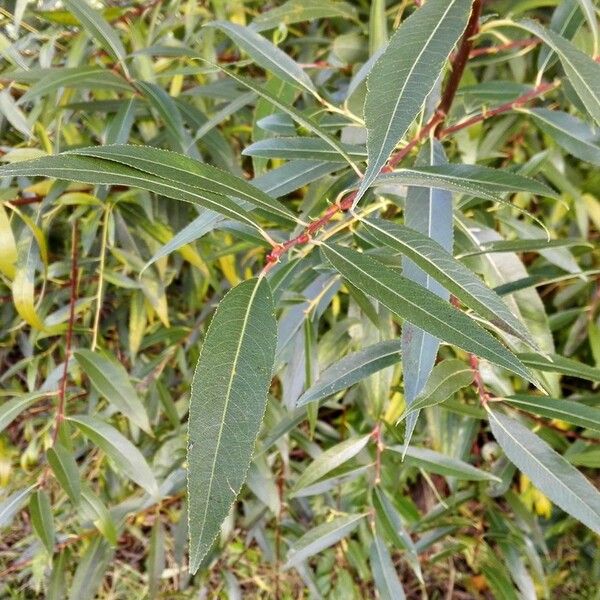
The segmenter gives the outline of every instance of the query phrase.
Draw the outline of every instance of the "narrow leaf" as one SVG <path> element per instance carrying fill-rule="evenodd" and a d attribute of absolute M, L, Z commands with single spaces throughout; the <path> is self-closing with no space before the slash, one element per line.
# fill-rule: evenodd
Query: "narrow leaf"
<path fill-rule="evenodd" d="M 293 59 L 264 37 L 251 28 L 245 27 L 226 21 L 214 21 L 206 25 L 220 30 L 227 35 L 259 65 L 276 76 L 294 85 L 298 85 L 313 94 L 318 95 L 314 85 L 308 76 L 303 70 Z"/>
<path fill-rule="evenodd" d="M 74 505 L 78 505 L 81 497 L 81 488 L 79 472 L 76 461 L 71 453 L 60 444 L 56 444 L 47 450 L 47 460 L 57 480 Z"/>
<path fill-rule="evenodd" d="M 121 412 L 148 434 L 153 435 L 146 410 L 131 383 L 124 367 L 106 354 L 101 354 L 85 349 L 80 349 L 75 351 L 73 355 L 82 369 L 89 378 L 95 389 Z"/>
<path fill-rule="evenodd" d="M 519 360 L 493 337 L 467 316 L 419 285 L 397 274 L 397 272 L 374 259 L 351 249 L 331 244 L 323 246 L 325 256 L 336 270 L 357 287 L 381 302 L 400 318 L 405 319 L 444 341 L 458 346 L 469 352 L 476 354 L 531 381 L 531 376 Z"/>
<path fill-rule="evenodd" d="M 32 526 L 36 534 L 50 555 L 53 555 L 54 547 L 55 533 L 51 508 L 50 501 L 46 492 L 42 490 L 37 490 L 31 496 L 29 502 L 29 510 Z"/>
<path fill-rule="evenodd" d="M 325 370 L 314 383 L 297 401 L 297 406 L 302 406 L 326 397 L 346 388 L 379 371 L 400 361 L 401 357 L 401 341 L 397 340 L 388 340 L 369 346 L 347 356 L 334 363 Z"/>
<path fill-rule="evenodd" d="M 422 409 L 439 404 L 450 398 L 459 390 L 471 384 L 473 380 L 473 372 L 472 368 L 461 361 L 456 359 L 445 359 L 434 367 L 428 380 L 424 388 L 415 399 L 413 403 L 408 407 L 402 418 L 406 418 L 409 414 Z"/>
<path fill-rule="evenodd" d="M 391 38 L 385 50 L 373 67 L 367 79 L 367 93 L 364 111 L 368 137 L 367 145 L 369 156 L 368 167 L 358 192 L 355 203 L 359 201 L 379 173 L 396 145 L 401 139 L 417 116 L 437 80 L 450 53 L 466 27 L 471 8 L 471 0 L 429 0 L 425 5 L 417 10 L 402 23 Z"/>
<path fill-rule="evenodd" d="M 232 289 L 221 302 L 212 320 L 206 336 L 193 380 L 190 405 L 188 451 L 188 486 L 190 553 L 190 572 L 195 572 L 214 541 L 224 520 L 244 483 L 265 408 L 274 360 L 277 340 L 277 329 L 269 286 L 264 278 L 248 280 Z"/>
<path fill-rule="evenodd" d="M 297 492 L 317 481 L 331 471 L 357 455 L 367 444 L 371 436 L 367 435 L 359 438 L 352 438 L 344 441 L 334 446 L 321 454 L 301 473 L 292 490 L 292 497 Z"/>
<path fill-rule="evenodd" d="M 146 490 L 154 498 L 158 493 L 158 487 L 155 477 L 142 454 L 135 446 L 113 427 L 96 418 L 85 415 L 67 417 L 81 432 L 109 456 L 117 468 L 126 476 Z"/>
<path fill-rule="evenodd" d="M 494 436 L 510 460 L 549 498 L 562 509 L 583 523 L 595 532 L 600 535 L 600 493 L 585 477 L 541 439 L 518 421 L 495 410 L 489 410 L 490 425 Z"/>
<path fill-rule="evenodd" d="M 335 544 L 354 530 L 366 515 L 364 514 L 348 515 L 340 517 L 311 529 L 290 547 L 288 554 L 288 559 L 284 567 L 286 569 L 296 566 L 306 559 Z"/>
<path fill-rule="evenodd" d="M 403 600 L 405 595 L 395 567 L 388 550 L 383 541 L 380 537 L 375 536 L 370 552 L 370 561 L 376 586 L 381 600 Z"/>
<path fill-rule="evenodd" d="M 26 394 L 5 402 L 0 405 L 0 433 L 20 414 L 40 399 L 48 397 L 48 393 L 44 393 L 34 392 L 35 393 Z"/>
<path fill-rule="evenodd" d="M 600 368 L 590 366 L 573 359 L 554 354 L 543 355 L 535 353 L 519 353 L 518 356 L 522 363 L 528 367 L 541 371 L 561 374 L 576 377 L 596 383 L 600 381 Z"/>

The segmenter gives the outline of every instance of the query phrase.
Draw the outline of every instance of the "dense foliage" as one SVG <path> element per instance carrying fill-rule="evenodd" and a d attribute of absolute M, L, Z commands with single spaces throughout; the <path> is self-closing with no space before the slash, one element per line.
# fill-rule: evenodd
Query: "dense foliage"
<path fill-rule="evenodd" d="M 303 598 L 593 598 L 599 586 L 600 467 L 600 177 L 600 68 L 598 8 L 592 0 L 289 0 L 283 3 L 246 0 L 115 2 L 8 0 L 0 10 L 0 592 L 1 598 Z"/>

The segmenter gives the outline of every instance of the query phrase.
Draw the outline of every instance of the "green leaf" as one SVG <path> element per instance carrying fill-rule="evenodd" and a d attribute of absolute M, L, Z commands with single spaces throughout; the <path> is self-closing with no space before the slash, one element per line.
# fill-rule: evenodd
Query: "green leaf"
<path fill-rule="evenodd" d="M 81 495 L 80 512 L 93 523 L 96 528 L 108 542 L 112 546 L 116 546 L 118 541 L 118 536 L 115 524 L 108 509 L 99 497 L 91 491 L 88 485 L 84 483 L 81 490 Z"/>
<path fill-rule="evenodd" d="M 590 366 L 573 359 L 568 358 L 555 354 L 542 355 L 535 353 L 519 353 L 518 356 L 524 365 L 533 369 L 546 372 L 558 373 L 587 380 L 596 383 L 600 380 L 600 368 Z"/>
<path fill-rule="evenodd" d="M 27 488 L 19 490 L 13 493 L 0 503 L 0 528 L 10 525 L 14 517 L 24 504 L 26 500 L 36 486 L 34 485 Z"/>
<path fill-rule="evenodd" d="M 129 419 L 147 433 L 152 436 L 152 431 L 146 410 L 131 383 L 126 370 L 121 364 L 106 354 L 101 354 L 85 349 L 74 350 L 73 355 L 82 369 L 89 378 L 95 389 Z"/>
<path fill-rule="evenodd" d="M 590 115 L 600 125 L 600 64 L 579 50 L 569 41 L 551 30 L 546 29 L 536 22 L 529 20 L 523 20 L 514 24 L 534 34 L 555 51 L 571 84 Z"/>
<path fill-rule="evenodd" d="M 358 454 L 367 444 L 372 435 L 368 434 L 359 438 L 351 438 L 336 445 L 319 455 L 300 475 L 291 491 L 292 496 L 304 488 L 319 480 L 332 470 L 338 467 Z"/>
<path fill-rule="evenodd" d="M 146 146 L 117 145 L 112 146 L 81 148 L 70 151 L 64 154 L 94 157 L 116 162 L 151 174 L 167 181 L 184 183 L 187 189 L 238 198 L 249 202 L 286 223 L 294 223 L 296 220 L 293 214 L 278 201 L 252 184 L 221 169 L 205 164 L 181 154 Z"/>
<path fill-rule="evenodd" d="M 449 191 L 433 188 L 408 187 L 404 208 L 404 224 L 419 233 L 446 253 L 451 253 L 453 246 L 453 202 L 452 195 Z M 406 406 L 410 407 L 425 385 L 435 363 L 440 343 L 439 339 L 411 323 L 406 323 L 402 328 L 403 373 L 404 397 Z M 449 291 L 426 270 L 419 266 L 417 261 L 412 260 L 409 256 L 404 256 L 402 260 L 403 276 L 435 294 L 445 301 L 449 301 Z M 431 140 L 422 149 L 417 159 L 417 166 L 438 165 L 447 163 L 447 159 L 440 141 Z M 418 413 L 410 413 L 406 423 L 405 444 L 409 445 L 417 423 Z M 383 244 L 390 243 L 385 235 Z M 377 247 L 382 244 L 382 240 L 377 240 Z M 377 229 L 375 222 L 372 226 Z"/>
<path fill-rule="evenodd" d="M 70 421 L 88 438 L 109 456 L 117 469 L 148 492 L 153 497 L 158 496 L 158 486 L 155 477 L 142 454 L 135 446 L 113 427 L 96 418 L 85 415 L 69 416 Z"/>
<path fill-rule="evenodd" d="M 63 68 L 51 71 L 31 87 L 20 99 L 21 105 L 38 97 L 46 95 L 63 87 L 69 88 L 114 90 L 120 92 L 132 92 L 133 88 L 126 80 L 109 70 L 99 67 L 84 67 Z"/>
<path fill-rule="evenodd" d="M 462 258 L 484 254 L 497 253 L 527 252 L 531 252 L 543 250 L 550 248 L 569 247 L 569 246 L 594 247 L 591 243 L 584 240 L 569 238 L 550 240 L 543 238 L 536 238 L 534 239 L 525 239 L 503 240 L 492 241 L 481 245 L 478 249 L 462 253 L 458 258 Z"/>
<path fill-rule="evenodd" d="M 367 93 L 364 112 L 368 136 L 367 146 L 369 155 L 368 167 L 354 203 L 359 201 L 384 166 L 389 156 L 417 116 L 440 74 L 447 58 L 466 27 L 471 8 L 471 0 L 429 0 L 426 4 L 417 10 L 400 25 L 390 40 L 385 50 L 373 67 L 367 79 Z"/>
<path fill-rule="evenodd" d="M 397 363 L 401 360 L 401 340 L 394 340 L 388 340 L 371 345 L 347 356 L 334 363 L 325 370 L 321 374 L 315 382 L 297 401 L 297 406 L 303 406 L 336 393 L 387 367 Z"/>
<path fill-rule="evenodd" d="M 9 217 L 2 203 L 0 206 L 0 272 L 10 279 L 14 278 L 16 270 L 17 250 L 15 239 Z"/>
<path fill-rule="evenodd" d="M 309 77 L 295 61 L 271 42 L 251 28 L 242 26 L 228 21 L 214 21 L 204 26 L 217 28 L 227 35 L 259 65 L 269 72 L 293 85 L 298 85 L 318 97 L 316 89 Z"/>
<path fill-rule="evenodd" d="M 81 497 L 81 487 L 78 467 L 74 457 L 66 448 L 59 444 L 56 444 L 47 450 L 47 460 L 57 480 L 74 505 L 78 505 Z"/>
<path fill-rule="evenodd" d="M 357 20 L 357 11 L 355 7 L 346 2 L 335 0 L 289 0 L 283 4 L 261 13 L 253 20 L 251 27 L 256 31 L 261 31 L 285 25 L 306 21 L 311 21 L 316 19 L 333 18 L 337 17 L 348 20 Z"/>
<path fill-rule="evenodd" d="M 564 458 L 518 421 L 490 408 L 489 419 L 493 435 L 508 457 L 532 482 L 536 487 L 561 508 L 600 535 L 600 494 L 592 484 Z"/>
<path fill-rule="evenodd" d="M 46 549 L 48 554 L 52 555 L 54 551 L 55 532 L 50 501 L 46 492 L 42 490 L 37 490 L 31 496 L 29 502 L 29 512 L 31 520 L 31 524 L 36 534 Z"/>
<path fill-rule="evenodd" d="M 188 448 L 188 484 L 190 555 L 190 572 L 195 573 L 216 537 L 245 480 L 264 412 L 272 372 L 277 341 L 277 329 L 269 286 L 265 278 L 256 278 L 245 282 L 232 289 L 222 300 L 212 320 L 206 336 L 193 380 L 190 404 Z"/>
<path fill-rule="evenodd" d="M 284 102 L 275 94 L 263 85 L 261 86 L 250 79 L 233 73 L 232 71 L 221 68 L 227 75 L 239 83 L 250 89 L 269 102 L 287 114 L 297 123 L 322 139 L 332 148 L 360 175 L 362 174 L 350 156 L 339 142 L 311 119 L 292 106 Z"/>
<path fill-rule="evenodd" d="M 174 199 L 201 205 L 232 218 L 255 226 L 254 222 L 238 204 L 226 196 L 206 191 L 192 185 L 178 182 L 179 173 L 172 173 L 172 179 L 156 176 L 144 171 L 109 160 L 101 160 L 85 156 L 78 156 L 63 154 L 12 164 L 0 166 L 0 177 L 38 176 L 58 178 L 92 184 L 125 185 L 150 191 Z M 181 156 L 174 153 L 167 153 L 173 157 Z M 214 176 L 219 180 L 219 171 Z M 123 148 L 119 146 L 109 148 Z"/>
<path fill-rule="evenodd" d="M 97 597 L 97 592 L 104 578 L 105 573 L 113 557 L 114 552 L 106 541 L 97 535 L 87 547 L 78 561 L 69 593 L 69 600 L 92 600 Z"/>
<path fill-rule="evenodd" d="M 381 302 L 399 317 L 408 321 L 446 342 L 460 347 L 468 352 L 472 352 L 529 380 L 532 376 L 515 356 L 470 318 L 419 285 L 397 274 L 397 272 L 374 259 L 351 249 L 331 244 L 324 245 L 323 249 L 325 256 L 335 269 L 357 287 Z"/>
<path fill-rule="evenodd" d="M 388 550 L 383 541 L 380 537 L 375 536 L 370 551 L 370 561 L 374 579 L 379 596 L 383 600 L 403 600 L 405 595 L 395 567 Z"/>
<path fill-rule="evenodd" d="M 565 112 L 540 108 L 523 110 L 521 111 L 532 116 L 534 120 L 545 133 L 554 139 L 557 144 L 574 156 L 584 161 L 600 166 L 600 135 L 584 122 Z"/>
<path fill-rule="evenodd" d="M 290 547 L 287 561 L 283 568 L 286 569 L 297 566 L 306 559 L 335 544 L 354 530 L 367 514 L 359 514 L 357 515 L 348 515 L 336 518 L 331 521 L 313 528 L 305 534 Z"/>
<path fill-rule="evenodd" d="M 47 398 L 49 394 L 47 393 L 33 392 L 35 393 L 26 394 L 5 402 L 0 405 L 0 433 L 22 412 L 39 400 L 43 398 Z"/>
<path fill-rule="evenodd" d="M 380 242 L 400 252 L 410 259 L 426 273 L 438 281 L 467 306 L 489 320 L 495 326 L 521 339 L 535 348 L 537 345 L 523 323 L 513 315 L 499 295 L 485 285 L 483 281 L 431 238 L 405 226 L 382 220 L 369 220 L 363 222 L 367 230 Z"/>
<path fill-rule="evenodd" d="M 437 364 L 433 369 L 429 378 L 424 388 L 419 394 L 401 418 L 404 419 L 410 414 L 421 409 L 439 404 L 451 397 L 459 390 L 471 384 L 473 380 L 473 369 L 458 359 L 446 359 Z"/>
<path fill-rule="evenodd" d="M 428 472 L 434 473 L 448 477 L 454 477 L 461 480 L 480 481 L 491 481 L 500 482 L 499 478 L 491 473 L 479 469 L 459 459 L 425 448 L 401 445 L 397 445 L 388 447 L 389 450 L 400 453 L 405 457 L 405 461 Z"/>
<path fill-rule="evenodd" d="M 582 427 L 600 431 L 600 409 L 576 402 L 562 399 L 556 399 L 522 394 L 505 397 L 504 399 L 512 405 L 528 412 L 552 419 L 559 419 L 576 425 Z"/>
<path fill-rule="evenodd" d="M 467 194 L 484 199 L 504 202 L 504 194 L 526 192 L 551 198 L 557 198 L 556 193 L 546 185 L 532 178 L 506 171 L 478 165 L 458 164 L 441 165 L 399 169 L 389 174 L 380 175 L 375 182 L 379 185 L 398 184 L 426 187 L 436 187 L 454 192 Z"/>
<path fill-rule="evenodd" d="M 341 160 L 339 153 L 335 151 L 322 139 L 313 137 L 277 137 L 260 140 L 245 148 L 242 154 L 247 156 L 271 158 L 318 160 L 340 162 Z M 352 158 L 361 160 L 366 157 L 366 152 L 362 147 L 343 144 L 343 147 Z"/>
<path fill-rule="evenodd" d="M 166 554 L 165 535 L 164 529 L 161 520 L 157 519 L 154 524 L 151 534 L 149 543 L 147 564 L 148 578 L 148 596 L 149 600 L 154 600 L 159 597 L 161 577 L 165 567 L 165 558 Z"/>
<path fill-rule="evenodd" d="M 125 49 L 121 41 L 116 32 L 104 19 L 101 12 L 97 11 L 87 4 L 86 0 L 64 0 L 64 5 L 77 19 L 89 34 L 109 53 L 111 57 L 120 62 L 125 68 L 124 61 L 126 54 Z"/>

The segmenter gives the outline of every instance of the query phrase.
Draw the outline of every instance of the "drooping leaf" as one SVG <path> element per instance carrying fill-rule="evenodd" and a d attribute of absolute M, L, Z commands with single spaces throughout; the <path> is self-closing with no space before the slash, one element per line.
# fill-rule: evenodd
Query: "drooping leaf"
<path fill-rule="evenodd" d="M 458 479 L 476 481 L 500 481 L 498 477 L 490 473 L 477 468 L 459 459 L 426 448 L 401 445 L 391 446 L 387 449 L 403 454 L 406 462 L 415 466 L 422 468 L 426 471 L 450 477 L 455 477 Z"/>
<path fill-rule="evenodd" d="M 600 534 L 600 493 L 591 483 L 564 458 L 517 420 L 509 417 L 495 410 L 489 409 L 489 420 L 493 435 L 508 457 L 533 483 L 541 491 L 562 509 L 583 523 L 598 534 Z"/>
<path fill-rule="evenodd" d="M 413 231 L 420 232 L 424 239 L 451 254 L 453 245 L 453 208 L 452 195 L 448 191 L 436 188 L 408 187 L 404 209 L 404 224 Z M 407 322 L 402 329 L 404 399 L 407 407 L 411 406 L 417 396 L 422 390 L 436 361 L 440 340 L 412 323 Z M 431 276 L 432 272 L 406 254 L 402 259 L 403 275 L 438 296 L 445 301 L 449 301 L 449 292 L 436 278 Z M 439 142 L 431 140 L 421 151 L 416 162 L 417 166 L 447 164 L 447 159 L 442 146 Z M 409 445 L 418 419 L 418 412 L 409 414 L 406 425 L 405 444 Z M 384 239 L 378 239 L 378 244 L 389 245 L 388 235 L 378 231 L 379 225 L 373 221 L 373 226 L 366 229 L 371 233 L 380 233 Z"/>
<path fill-rule="evenodd" d="M 88 4 L 86 0 L 64 0 L 64 5 L 81 24 L 94 39 L 117 61 L 121 61 L 123 65 L 126 54 L 125 49 L 115 30 L 104 19 L 102 13 L 94 9 Z"/>
<path fill-rule="evenodd" d="M 472 4 L 470 0 L 430 0 L 400 25 L 372 69 L 367 80 L 367 94 L 364 111 L 368 137 L 367 145 L 369 156 L 368 167 L 358 192 L 355 203 L 359 201 L 379 173 L 396 145 L 404 135 L 417 116 L 440 74 L 447 58 L 466 27 Z"/>
<path fill-rule="evenodd" d="M 40 399 L 48 397 L 48 393 L 38 392 L 33 392 L 35 393 L 25 394 L 4 402 L 0 406 L 0 433 L 20 414 Z"/>
<path fill-rule="evenodd" d="M 506 397 L 505 400 L 514 406 L 525 411 L 552 419 L 557 419 L 571 423 L 581 427 L 588 428 L 600 431 L 600 409 L 573 401 L 562 399 L 555 399 L 523 394 L 519 394 Z"/>
<path fill-rule="evenodd" d="M 195 572 L 208 551 L 244 482 L 264 411 L 275 356 L 277 331 L 269 285 L 264 278 L 248 280 L 237 286 L 225 296 L 212 320 L 206 336 L 193 380 L 190 406 L 188 452 L 188 500 L 189 504 L 190 570 Z"/>
<path fill-rule="evenodd" d="M 323 372 L 314 383 L 297 401 L 297 406 L 303 406 L 331 395 L 350 386 L 379 371 L 400 361 L 401 357 L 401 341 L 397 340 L 388 340 L 369 346 L 347 356 L 334 363 Z"/>
<path fill-rule="evenodd" d="M 289 0 L 280 6 L 272 8 L 260 14 L 253 20 L 251 27 L 256 31 L 261 31 L 280 26 L 282 24 L 288 25 L 300 22 L 326 18 L 333 18 L 338 17 L 344 19 L 355 20 L 357 16 L 356 8 L 350 4 L 346 2 L 335 0 Z"/>
<path fill-rule="evenodd" d="M 379 596 L 382 600 L 402 600 L 406 597 L 400 581 L 395 567 L 388 550 L 383 541 L 380 537 L 375 536 L 370 551 L 370 561 L 373 575 Z"/>
<path fill-rule="evenodd" d="M 78 505 L 81 497 L 81 488 L 79 472 L 75 459 L 71 453 L 60 444 L 56 444 L 47 450 L 47 460 L 57 480 L 74 505 Z"/>
<path fill-rule="evenodd" d="M 468 317 L 417 284 L 399 275 L 393 270 L 373 258 L 344 247 L 331 244 L 323 245 L 324 254 L 334 268 L 358 288 L 377 299 L 399 317 L 409 321 L 448 343 L 457 345 L 465 350 L 487 359 L 529 380 L 531 376 L 518 359 L 494 338 Z"/>
<path fill-rule="evenodd" d="M 351 438 L 337 444 L 320 455 L 301 473 L 292 490 L 292 495 L 322 478 L 329 472 L 338 467 L 358 454 L 367 444 L 371 436 L 367 435 L 359 438 Z"/>
<path fill-rule="evenodd" d="M 35 487 L 35 485 L 30 486 L 30 487 L 16 491 L 5 499 L 0 504 L 0 528 L 6 527 L 10 524 L 17 513 L 21 508 Z"/>
<path fill-rule="evenodd" d="M 228 21 L 214 21 L 205 26 L 219 29 L 227 35 L 259 65 L 276 76 L 294 85 L 298 85 L 313 94 L 317 95 L 316 88 L 308 76 L 296 62 L 284 52 L 250 27 L 244 27 Z"/>
<path fill-rule="evenodd" d="M 430 238 L 405 226 L 381 220 L 364 221 L 366 229 L 380 242 L 402 253 L 409 258 L 426 273 L 438 281 L 468 307 L 476 311 L 494 325 L 512 335 L 522 339 L 531 346 L 536 347 L 535 341 L 524 325 L 510 311 L 500 296 L 484 284 L 476 275 Z"/>
<path fill-rule="evenodd" d="M 366 514 L 359 514 L 357 515 L 348 515 L 339 517 L 331 521 L 313 528 L 305 534 L 290 547 L 287 561 L 284 567 L 287 569 L 298 565 L 306 559 L 333 545 L 342 539 L 354 530 L 359 524 Z"/>
<path fill-rule="evenodd" d="M 124 367 L 118 362 L 107 355 L 85 349 L 78 349 L 73 354 L 77 362 L 88 377 L 96 390 L 134 423 L 152 436 L 152 432 L 145 407 L 136 392 Z"/>
<path fill-rule="evenodd" d="M 155 477 L 142 454 L 135 446 L 113 427 L 96 418 L 85 415 L 69 416 L 68 421 L 71 422 L 88 438 L 109 456 L 117 469 L 148 492 L 154 498 L 158 493 L 158 486 Z"/>
<path fill-rule="evenodd" d="M 527 109 L 526 114 L 531 115 L 542 130 L 555 140 L 557 144 L 573 155 L 582 160 L 600 166 L 600 135 L 586 124 L 569 113 L 541 108 Z"/>
<path fill-rule="evenodd" d="M 96 536 L 90 543 L 79 560 L 74 575 L 69 594 L 69 600 L 92 600 L 96 597 L 98 589 L 103 581 L 105 573 L 114 554 L 113 550 L 103 538 Z"/>
<path fill-rule="evenodd" d="M 36 534 L 50 555 L 52 555 L 54 550 L 55 533 L 51 506 L 48 494 L 43 490 L 37 490 L 31 496 L 29 500 L 29 510 L 32 526 Z"/>
<path fill-rule="evenodd" d="M 537 36 L 557 54 L 565 72 L 577 94 L 590 115 L 600 125 L 600 64 L 577 48 L 569 41 L 553 31 L 542 27 L 539 23 L 529 20 L 523 20 L 515 24 Z"/>
<path fill-rule="evenodd" d="M 462 361 L 455 359 L 446 359 L 437 364 L 433 369 L 429 378 L 425 386 L 406 411 L 402 416 L 403 419 L 413 412 L 421 409 L 439 404 L 451 397 L 459 390 L 471 384 L 473 380 L 473 369 Z"/>
<path fill-rule="evenodd" d="M 433 186 L 454 192 L 467 194 L 493 201 L 504 201 L 504 194 L 523 192 L 554 198 L 558 197 L 556 193 L 546 185 L 532 178 L 498 169 L 478 165 L 456 164 L 442 165 L 398 169 L 392 173 L 380 175 L 377 179 L 376 184 L 399 184 L 425 187 L 429 188 Z"/>
<path fill-rule="evenodd" d="M 541 355 L 541 354 L 531 352 L 527 353 L 519 353 L 518 356 L 522 363 L 528 367 L 544 372 L 557 373 L 579 378 L 597 383 L 600 379 L 600 368 L 590 366 L 573 359 L 556 354 Z"/>

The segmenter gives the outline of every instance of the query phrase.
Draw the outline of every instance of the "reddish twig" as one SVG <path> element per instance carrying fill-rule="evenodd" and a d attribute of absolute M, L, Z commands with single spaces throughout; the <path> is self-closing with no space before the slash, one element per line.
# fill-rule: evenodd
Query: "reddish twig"
<path fill-rule="evenodd" d="M 543 82 L 532 90 L 511 101 L 491 109 L 486 110 L 457 124 L 444 128 L 439 132 L 438 137 L 441 138 L 460 130 L 483 121 L 492 117 L 508 112 L 525 104 L 545 94 L 558 86 L 560 82 Z"/>
<path fill-rule="evenodd" d="M 56 443 L 60 428 L 65 416 L 66 393 L 68 378 L 68 367 L 70 359 L 75 317 L 75 308 L 77 296 L 78 262 L 77 263 L 78 234 L 77 221 L 73 218 L 72 225 L 71 258 L 70 293 L 69 316 L 67 327 L 65 345 L 65 362 L 59 388 L 57 409 L 53 439 L 53 443 Z"/>
<path fill-rule="evenodd" d="M 371 434 L 374 439 L 376 446 L 375 471 L 375 475 L 374 484 L 379 485 L 381 478 L 381 462 L 382 454 L 384 449 L 384 445 L 382 440 L 382 436 L 381 425 L 379 421 L 373 429 L 372 434 Z"/>
<path fill-rule="evenodd" d="M 473 354 L 469 354 L 469 359 L 471 368 L 473 372 L 474 384 L 479 396 L 482 405 L 486 406 L 490 398 L 489 394 L 486 389 L 479 368 L 479 359 Z"/>
<path fill-rule="evenodd" d="M 25 198 L 16 198 L 5 201 L 14 206 L 23 206 L 41 202 L 45 196 L 39 195 L 36 195 Z"/>
<path fill-rule="evenodd" d="M 496 46 L 490 46 L 472 49 L 469 54 L 469 58 L 476 58 L 481 56 L 494 55 L 498 53 L 515 49 L 526 49 L 532 48 L 540 44 L 542 40 L 535 38 L 527 38 L 523 39 L 517 40 Z"/>
<path fill-rule="evenodd" d="M 436 135 L 439 137 L 446 115 L 448 114 L 453 102 L 471 51 L 473 43 L 473 37 L 477 32 L 479 28 L 479 19 L 482 8 L 482 0 L 474 0 L 471 11 L 470 17 L 462 37 L 459 48 L 452 61 L 452 70 L 438 107 L 444 117 L 438 124 L 436 128 Z"/>

